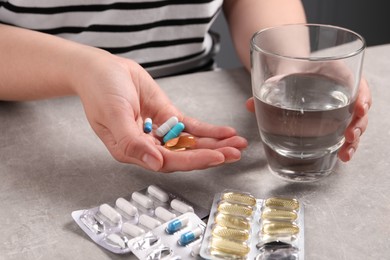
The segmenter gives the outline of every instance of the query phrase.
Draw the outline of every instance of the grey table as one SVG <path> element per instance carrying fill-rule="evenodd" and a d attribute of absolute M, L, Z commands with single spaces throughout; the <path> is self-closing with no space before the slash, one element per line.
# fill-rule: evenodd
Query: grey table
<path fill-rule="evenodd" d="M 77 96 L 32 102 L 0 102 L 0 259 L 135 259 L 133 255 L 119 256 L 111 253 L 94 244 L 71 219 L 71 211 L 94 207 L 154 184 L 173 190 L 181 196 L 206 208 L 210 207 L 214 194 L 225 189 L 236 189 L 249 192 L 259 198 L 274 196 L 295 196 L 305 204 L 305 259 L 390 259 L 390 189 L 389 166 L 390 151 L 389 147 L 390 121 L 388 114 L 390 107 L 390 45 L 368 48 L 363 71 L 371 86 L 374 104 L 371 110 L 369 127 L 362 139 L 358 150 L 350 163 L 339 163 L 335 174 L 319 182 L 308 184 L 294 184 L 285 182 L 271 175 L 267 167 L 254 116 L 246 111 L 244 103 L 251 94 L 249 74 L 240 68 L 224 71 L 206 72 L 157 80 L 176 105 L 189 115 L 212 123 L 234 126 L 250 143 L 239 162 L 206 170 L 165 174 L 149 172 L 138 167 L 119 163 L 112 158 L 102 143 L 94 134 L 86 120 L 80 101 Z"/>

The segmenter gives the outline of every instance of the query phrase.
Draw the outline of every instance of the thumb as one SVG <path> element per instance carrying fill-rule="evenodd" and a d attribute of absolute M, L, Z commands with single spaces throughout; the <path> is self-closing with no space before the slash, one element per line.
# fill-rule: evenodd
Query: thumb
<path fill-rule="evenodd" d="M 96 131 L 98 135 L 106 146 L 114 158 L 120 162 L 136 164 L 142 167 L 156 171 L 160 170 L 163 165 L 163 156 L 156 146 L 152 136 L 143 132 L 142 127 L 142 121 L 139 125 L 133 118 L 126 117 L 126 119 L 116 117 L 112 117 L 106 126 L 102 125 L 98 125 L 99 130 Z"/>

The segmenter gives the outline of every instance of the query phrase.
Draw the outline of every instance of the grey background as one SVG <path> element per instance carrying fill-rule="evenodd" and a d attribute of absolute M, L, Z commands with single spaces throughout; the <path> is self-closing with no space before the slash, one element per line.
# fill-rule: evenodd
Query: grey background
<path fill-rule="evenodd" d="M 382 0 L 302 0 L 305 10 L 307 16 L 308 22 L 315 23 L 331 24 L 344 27 L 352 30 L 362 35 L 365 39 L 368 46 L 390 43 L 390 1 Z M 233 68 L 241 66 L 234 49 L 223 13 L 221 12 L 212 27 L 212 30 L 218 32 L 221 37 L 221 49 L 216 58 L 217 65 L 222 68 Z"/>

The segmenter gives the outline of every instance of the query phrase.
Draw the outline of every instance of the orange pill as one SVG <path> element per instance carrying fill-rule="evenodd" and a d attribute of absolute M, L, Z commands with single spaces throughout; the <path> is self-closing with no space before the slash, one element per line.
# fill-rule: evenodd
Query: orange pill
<path fill-rule="evenodd" d="M 168 141 L 164 144 L 164 147 L 170 150 L 176 151 L 180 151 L 194 148 L 196 144 L 195 137 L 191 135 L 183 135 L 176 138 L 174 138 Z"/>

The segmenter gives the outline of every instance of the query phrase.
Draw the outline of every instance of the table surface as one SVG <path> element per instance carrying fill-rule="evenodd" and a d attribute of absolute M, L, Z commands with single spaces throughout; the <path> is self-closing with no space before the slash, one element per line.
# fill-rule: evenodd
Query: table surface
<path fill-rule="evenodd" d="M 0 245 L 0 259 L 136 259 L 133 255 L 120 256 L 109 252 L 94 244 L 82 231 L 71 218 L 72 211 L 94 207 L 154 184 L 172 190 L 184 198 L 206 208 L 210 208 L 214 194 L 225 189 L 235 189 L 249 192 L 258 198 L 277 196 L 297 197 L 305 206 L 305 259 L 390 259 L 390 205 L 389 150 L 390 119 L 388 115 L 390 100 L 390 45 L 368 47 L 365 58 L 364 73 L 370 85 L 373 97 L 373 105 L 369 113 L 369 126 L 352 161 L 348 163 L 338 163 L 335 173 L 323 180 L 309 184 L 288 183 L 273 176 L 268 170 L 254 115 L 246 111 L 245 100 L 251 96 L 250 75 L 241 68 L 201 73 L 161 79 L 157 81 L 177 106 L 189 115 L 211 123 L 232 126 L 250 142 L 239 162 L 205 170 L 167 174 L 155 173 L 115 161 L 91 129 L 85 117 L 80 100 L 76 97 L 71 97 L 29 102 L 0 102 L 0 224 L 1 228 Z"/>

